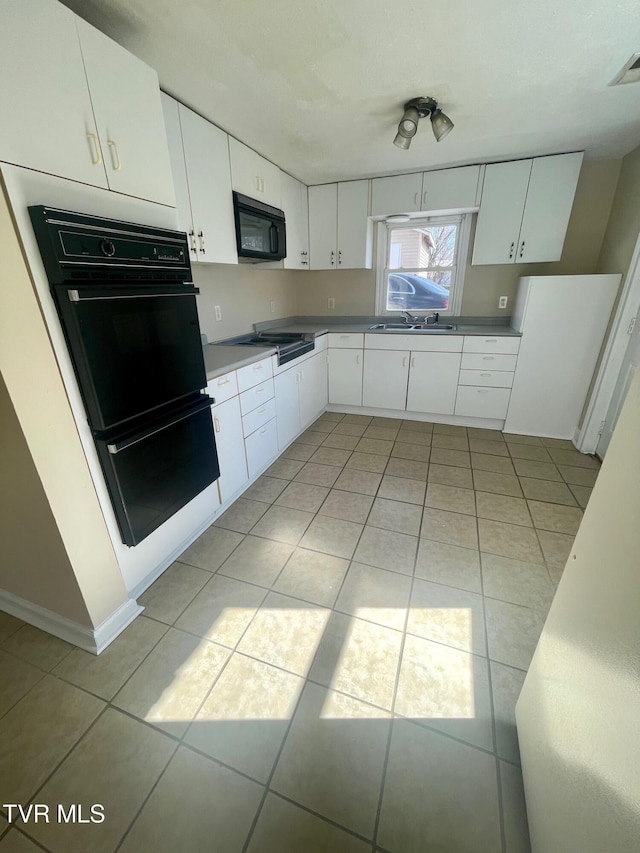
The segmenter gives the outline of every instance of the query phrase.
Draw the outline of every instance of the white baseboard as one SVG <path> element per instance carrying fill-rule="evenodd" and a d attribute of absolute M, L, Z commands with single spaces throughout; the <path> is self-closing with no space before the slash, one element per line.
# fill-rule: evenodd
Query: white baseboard
<path fill-rule="evenodd" d="M 42 630 L 93 654 L 99 654 L 144 610 L 133 599 L 129 599 L 96 628 L 89 628 L 4 590 L 0 590 L 0 609 Z"/>
<path fill-rule="evenodd" d="M 455 415 L 441 415 L 429 413 L 423 413 L 392 409 L 387 409 L 331 403 L 327 406 L 326 411 L 338 413 L 366 415 L 423 422 L 440 423 L 450 425 L 456 425 L 481 428 L 503 430 L 505 419 L 494 419 Z"/>

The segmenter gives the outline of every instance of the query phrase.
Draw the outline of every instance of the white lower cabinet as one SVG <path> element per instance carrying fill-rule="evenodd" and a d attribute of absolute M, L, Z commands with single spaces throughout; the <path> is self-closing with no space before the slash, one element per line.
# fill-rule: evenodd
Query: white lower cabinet
<path fill-rule="evenodd" d="M 311 424 L 326 407 L 328 400 L 327 371 L 327 352 L 323 351 L 306 360 L 301 366 L 301 379 L 299 385 L 299 402 L 301 427 L 304 428 Z"/>
<path fill-rule="evenodd" d="M 220 477 L 218 482 L 221 504 L 226 504 L 230 497 L 238 493 L 248 480 L 247 466 L 243 436 L 243 429 L 239 398 L 235 396 L 213 407 L 212 413 L 217 451 L 220 469 Z"/>
<path fill-rule="evenodd" d="M 249 477 L 252 478 L 265 468 L 274 460 L 278 453 L 278 442 L 276 424 L 276 417 L 245 438 L 246 455 Z"/>
<path fill-rule="evenodd" d="M 277 420 L 278 446 L 281 451 L 298 435 L 300 431 L 314 421 L 325 408 L 328 402 L 327 385 L 327 363 L 326 352 L 319 352 L 274 377 L 275 400 Z"/>
<path fill-rule="evenodd" d="M 301 426 L 299 400 L 299 370 L 293 367 L 276 376 L 274 380 L 278 442 L 278 446 L 281 450 L 288 446 L 300 431 Z"/>
<path fill-rule="evenodd" d="M 364 365 L 362 399 L 362 404 L 366 406 L 389 409 L 404 410 L 406 406 L 410 355 L 410 351 L 366 350 L 364 354 Z"/>
<path fill-rule="evenodd" d="M 461 354 L 456 352 L 412 352 L 411 357 L 406 407 L 407 411 L 441 414 L 453 414 L 455 407 Z"/>
<path fill-rule="evenodd" d="M 328 355 L 328 389 L 329 403 L 334 404 L 361 406 L 363 402 L 363 349 L 343 348 L 330 348 Z"/>
<path fill-rule="evenodd" d="M 463 416 L 496 419 L 505 420 L 511 391 L 509 388 L 468 386 L 459 386 L 457 396 L 454 414 Z"/>

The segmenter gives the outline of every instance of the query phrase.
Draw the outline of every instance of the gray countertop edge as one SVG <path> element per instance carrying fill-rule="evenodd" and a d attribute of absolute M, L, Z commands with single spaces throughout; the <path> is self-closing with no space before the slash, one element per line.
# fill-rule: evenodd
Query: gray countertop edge
<path fill-rule="evenodd" d="M 503 322 L 467 322 L 475 320 L 490 320 L 494 318 L 462 318 L 456 321 L 458 328 L 454 330 L 443 330 L 436 332 L 429 332 L 397 330 L 373 330 L 369 327 L 381 319 L 374 317 L 333 318 L 319 317 L 306 317 L 304 318 L 285 318 L 281 320 L 255 324 L 256 331 L 293 332 L 312 334 L 316 337 L 332 332 L 341 333 L 362 333 L 392 336 L 398 334 L 407 334 L 418 337 L 429 336 L 479 336 L 488 334 L 521 338 L 521 334 Z M 207 380 L 212 379 L 275 354 L 276 350 L 273 346 L 255 347 L 223 344 L 219 343 L 208 343 L 203 349 Z"/>

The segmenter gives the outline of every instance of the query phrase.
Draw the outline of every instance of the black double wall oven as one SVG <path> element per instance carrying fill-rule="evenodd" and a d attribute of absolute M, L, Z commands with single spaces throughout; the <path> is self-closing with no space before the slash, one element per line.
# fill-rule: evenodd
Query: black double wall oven
<path fill-rule="evenodd" d="M 39 206 L 28 208 L 53 296 L 58 312 L 123 542 L 135 546 L 220 476 L 210 408 L 214 401 L 205 394 L 206 378 L 196 305 L 197 290 L 192 283 L 186 234 Z"/>

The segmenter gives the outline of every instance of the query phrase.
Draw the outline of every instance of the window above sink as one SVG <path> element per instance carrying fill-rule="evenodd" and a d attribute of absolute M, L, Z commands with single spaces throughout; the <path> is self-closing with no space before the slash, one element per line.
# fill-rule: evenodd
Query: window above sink
<path fill-rule="evenodd" d="M 412 219 L 399 223 L 394 216 L 378 225 L 378 262 L 376 292 L 376 310 L 379 315 L 391 315 L 407 311 L 420 316 L 436 311 L 443 315 L 460 315 L 465 264 L 468 251 L 470 214 Z"/>

